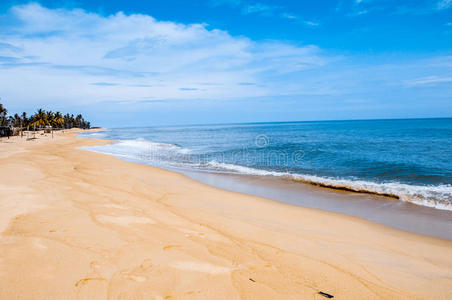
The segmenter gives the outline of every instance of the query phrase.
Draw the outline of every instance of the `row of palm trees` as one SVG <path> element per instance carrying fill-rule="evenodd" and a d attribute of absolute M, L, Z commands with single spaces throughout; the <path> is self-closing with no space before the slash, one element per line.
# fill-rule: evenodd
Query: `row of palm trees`
<path fill-rule="evenodd" d="M 89 122 L 85 120 L 81 114 L 75 115 L 75 118 L 73 114 L 68 114 L 64 115 L 59 112 L 46 111 L 42 109 L 40 109 L 34 114 L 28 117 L 25 111 L 20 115 L 16 113 L 15 115 L 8 116 L 8 112 L 4 106 L 0 102 L 0 126 L 10 126 L 24 128 L 41 128 L 50 126 L 53 128 L 60 128 L 64 129 L 77 128 L 88 129 L 91 127 Z"/>

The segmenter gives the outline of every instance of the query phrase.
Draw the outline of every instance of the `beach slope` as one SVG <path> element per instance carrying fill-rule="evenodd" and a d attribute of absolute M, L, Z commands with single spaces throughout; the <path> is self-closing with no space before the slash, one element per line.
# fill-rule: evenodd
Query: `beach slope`
<path fill-rule="evenodd" d="M 284 204 L 262 198 L 221 190 L 198 182 L 176 173 L 123 161 L 114 157 L 84 150 L 78 147 L 106 144 L 110 141 L 73 137 L 74 132 L 57 133 L 54 137 L 39 135 L 36 141 L 18 137 L 0 142 L 0 299 L 324 299 L 331 294 L 336 299 L 450 299 L 452 292 L 452 242 L 408 233 L 349 216 Z"/>

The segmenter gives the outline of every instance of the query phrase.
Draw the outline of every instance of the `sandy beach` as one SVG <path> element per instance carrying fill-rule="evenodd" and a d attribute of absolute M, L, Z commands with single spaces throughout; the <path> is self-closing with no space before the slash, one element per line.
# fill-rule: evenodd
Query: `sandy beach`
<path fill-rule="evenodd" d="M 183 175 L 151 167 L 123 161 L 115 157 L 83 150 L 78 147 L 106 144 L 110 141 L 74 137 L 75 131 L 38 136 L 35 140 L 17 137 L 0 141 L 0 299 L 325 299 L 328 294 L 337 299 L 450 299 L 452 292 L 452 241 L 413 234 L 369 222 L 362 219 L 314 209 L 299 207 L 262 198 L 226 191 L 200 183 Z"/>

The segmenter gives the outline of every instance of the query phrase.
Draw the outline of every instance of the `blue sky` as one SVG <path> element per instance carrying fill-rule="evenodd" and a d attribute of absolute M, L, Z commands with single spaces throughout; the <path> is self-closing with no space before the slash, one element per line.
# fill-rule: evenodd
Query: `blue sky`
<path fill-rule="evenodd" d="M 56 110 L 82 112 L 95 124 L 103 126 L 135 126 L 173 124 L 374 118 L 452 117 L 452 0 L 399 1 L 373 0 L 297 1 L 194 0 L 140 1 L 60 0 L 32 2 L 4 0 L 0 3 L 0 99 L 12 112 L 26 111 L 30 113 L 39 107 Z"/>

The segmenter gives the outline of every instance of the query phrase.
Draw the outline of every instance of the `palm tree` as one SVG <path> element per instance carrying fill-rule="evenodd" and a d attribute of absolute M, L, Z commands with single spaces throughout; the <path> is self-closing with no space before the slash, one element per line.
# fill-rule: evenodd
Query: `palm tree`
<path fill-rule="evenodd" d="M 60 112 L 56 112 L 53 116 L 52 120 L 51 118 L 51 123 L 52 127 L 61 128 L 64 123 L 64 120 L 62 114 Z"/>
<path fill-rule="evenodd" d="M 13 126 L 16 127 L 20 127 L 21 125 L 21 120 L 20 116 L 16 113 L 14 116 Z"/>
<path fill-rule="evenodd" d="M 5 107 L 0 103 L 0 126 L 4 125 L 6 123 L 6 119 L 7 111 Z"/>
<path fill-rule="evenodd" d="M 54 117 L 54 113 L 52 111 L 48 111 L 46 112 L 45 112 L 50 126 L 54 125 L 52 124 Z"/>
<path fill-rule="evenodd" d="M 50 125 L 47 114 L 43 109 L 39 109 L 32 117 L 32 121 L 31 125 L 35 127 L 41 127 Z"/>
<path fill-rule="evenodd" d="M 21 117 L 22 121 L 22 125 L 23 127 L 27 127 L 28 123 L 28 120 L 26 112 L 23 112 Z"/>
<path fill-rule="evenodd" d="M 63 116 L 62 112 L 57 112 L 47 111 L 40 109 L 34 114 L 27 118 L 27 112 L 24 112 L 20 115 L 16 113 L 14 116 L 10 116 L 8 117 L 6 108 L 0 103 L 0 126 L 11 125 L 15 127 L 20 127 L 22 128 L 31 126 L 37 128 L 51 125 L 53 129 L 54 128 L 64 128 L 69 129 L 75 127 L 81 128 L 85 129 L 90 128 L 90 123 L 85 120 L 81 114 L 78 114 L 75 118 L 73 114 L 67 114 Z"/>
<path fill-rule="evenodd" d="M 75 123 L 78 128 L 81 128 L 82 126 L 83 118 L 81 114 L 80 114 L 78 115 L 77 115 L 75 119 Z"/>

